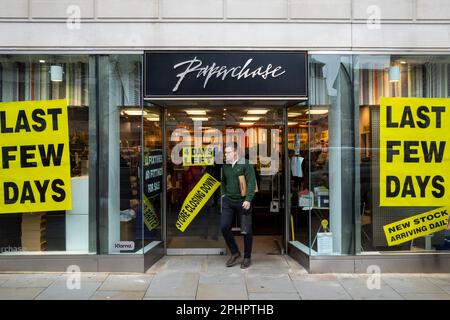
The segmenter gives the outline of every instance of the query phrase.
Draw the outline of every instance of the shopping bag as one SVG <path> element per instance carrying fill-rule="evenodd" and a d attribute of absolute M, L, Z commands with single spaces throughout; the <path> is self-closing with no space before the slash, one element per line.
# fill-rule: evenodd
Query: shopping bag
<path fill-rule="evenodd" d="M 246 176 L 242 175 L 238 177 L 240 178 L 239 179 L 240 193 L 242 197 L 243 197 L 247 195 L 247 186 L 246 182 L 245 177 Z"/>

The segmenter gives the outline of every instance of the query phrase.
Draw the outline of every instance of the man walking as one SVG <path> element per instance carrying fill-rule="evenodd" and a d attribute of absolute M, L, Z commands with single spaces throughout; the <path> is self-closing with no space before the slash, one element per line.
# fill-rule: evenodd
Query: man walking
<path fill-rule="evenodd" d="M 221 230 L 226 243 L 231 253 L 230 259 L 226 262 L 226 266 L 229 267 L 236 265 L 241 255 L 238 248 L 231 230 L 235 214 L 241 215 L 242 222 L 242 215 L 251 215 L 252 210 L 252 206 L 251 202 L 254 196 L 256 183 L 255 171 L 253 167 L 247 159 L 240 159 L 238 154 L 237 143 L 233 143 L 233 145 L 225 147 L 225 155 L 226 163 L 223 167 L 222 186 L 222 193 L 223 199 L 222 203 Z M 251 257 L 253 236 L 250 224 L 246 230 L 244 237 L 244 258 L 241 264 L 242 269 L 248 268 L 251 264 Z M 241 196 L 240 178 L 245 178 L 246 194 Z M 246 221 L 251 221 L 251 216 L 246 216 Z"/>

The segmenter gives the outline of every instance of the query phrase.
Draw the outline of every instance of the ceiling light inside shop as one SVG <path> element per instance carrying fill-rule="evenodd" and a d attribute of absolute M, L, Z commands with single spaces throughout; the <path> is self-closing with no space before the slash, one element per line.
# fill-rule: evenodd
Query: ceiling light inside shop
<path fill-rule="evenodd" d="M 288 122 L 288 124 L 289 126 L 298 125 L 298 122 Z"/>
<path fill-rule="evenodd" d="M 139 116 L 143 115 L 146 116 L 148 112 L 137 109 L 131 109 L 129 110 L 124 110 L 124 113 L 131 116 Z"/>
<path fill-rule="evenodd" d="M 242 126 L 250 126 L 254 125 L 254 122 L 240 122 L 239 125 Z"/>
<path fill-rule="evenodd" d="M 327 114 L 328 112 L 328 110 L 310 110 L 306 112 L 307 114 L 316 115 L 320 115 Z"/>
<path fill-rule="evenodd" d="M 39 60 L 39 63 L 45 63 L 47 61 L 43 60 Z"/>
<path fill-rule="evenodd" d="M 257 121 L 261 118 L 259 117 L 243 117 L 243 120 L 246 121 Z"/>
<path fill-rule="evenodd" d="M 204 110 L 186 110 L 186 113 L 189 115 L 206 115 L 206 111 Z"/>
<path fill-rule="evenodd" d="M 247 114 L 252 115 L 264 115 L 270 110 L 266 109 L 251 109 L 247 111 Z"/>
<path fill-rule="evenodd" d="M 297 113 L 293 112 L 295 113 L 288 113 L 288 117 L 297 117 L 302 115 L 302 113 Z"/>
<path fill-rule="evenodd" d="M 190 118 L 194 121 L 207 121 L 210 119 L 207 117 L 192 117 Z"/>
<path fill-rule="evenodd" d="M 160 121 L 159 115 L 155 114 L 148 114 L 150 115 L 146 116 L 146 119 L 149 121 L 153 121 L 155 122 Z"/>

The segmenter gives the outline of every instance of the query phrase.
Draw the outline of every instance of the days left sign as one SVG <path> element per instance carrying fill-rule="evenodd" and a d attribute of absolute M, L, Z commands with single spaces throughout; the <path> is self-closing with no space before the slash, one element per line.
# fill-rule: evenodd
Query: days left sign
<path fill-rule="evenodd" d="M 68 119 L 67 100 L 48 100 L 44 101 L 10 102 L 0 103 L 0 214 L 68 210 L 72 209 L 70 170 Z"/>

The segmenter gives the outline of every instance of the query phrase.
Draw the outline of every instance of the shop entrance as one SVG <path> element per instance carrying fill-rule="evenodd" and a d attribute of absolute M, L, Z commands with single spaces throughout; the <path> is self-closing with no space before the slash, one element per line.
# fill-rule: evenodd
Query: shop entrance
<path fill-rule="evenodd" d="M 285 107 L 226 106 L 222 105 L 218 106 L 199 107 L 174 105 L 165 108 L 166 169 L 166 183 L 167 187 L 166 210 L 167 254 L 225 254 L 227 249 L 220 230 L 220 215 L 222 211 L 222 201 L 219 187 L 210 197 L 182 232 L 180 225 L 180 212 L 185 201 L 189 200 L 204 175 L 210 175 L 220 182 L 222 180 L 223 152 L 227 142 L 234 141 L 241 145 L 245 158 L 250 160 L 255 170 L 257 182 L 257 191 L 253 200 L 253 253 L 282 254 L 286 250 L 284 245 L 286 229 L 285 202 L 285 168 L 284 163 L 286 112 Z M 242 251 L 243 247 L 239 218 L 235 217 L 233 232 Z"/>

